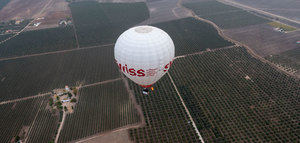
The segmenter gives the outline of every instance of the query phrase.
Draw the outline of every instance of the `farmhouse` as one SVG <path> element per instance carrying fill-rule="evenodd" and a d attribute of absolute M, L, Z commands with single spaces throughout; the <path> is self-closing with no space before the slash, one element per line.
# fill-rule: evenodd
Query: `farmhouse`
<path fill-rule="evenodd" d="M 36 22 L 38 23 L 34 23 L 35 28 L 36 27 L 40 25 L 42 23 L 40 22 Z"/>
<path fill-rule="evenodd" d="M 24 21 L 24 19 L 16 19 L 15 21 L 15 25 L 19 25 L 20 23 Z"/>
<path fill-rule="evenodd" d="M 66 100 L 60 100 L 63 102 L 61 103 L 70 102 L 70 99 L 64 99 Z"/>

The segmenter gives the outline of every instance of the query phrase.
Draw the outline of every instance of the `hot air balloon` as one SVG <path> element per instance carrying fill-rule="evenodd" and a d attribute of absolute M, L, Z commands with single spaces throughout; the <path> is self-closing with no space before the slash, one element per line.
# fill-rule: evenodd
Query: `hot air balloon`
<path fill-rule="evenodd" d="M 144 87 L 144 93 L 146 93 L 150 90 L 146 89 L 156 82 L 168 71 L 172 63 L 175 53 L 174 43 L 168 34 L 162 30 L 158 28 L 151 26 L 137 26 L 127 30 L 119 36 L 115 44 L 114 51 L 115 60 L 118 65 L 119 69 L 130 79 L 137 84 Z"/>

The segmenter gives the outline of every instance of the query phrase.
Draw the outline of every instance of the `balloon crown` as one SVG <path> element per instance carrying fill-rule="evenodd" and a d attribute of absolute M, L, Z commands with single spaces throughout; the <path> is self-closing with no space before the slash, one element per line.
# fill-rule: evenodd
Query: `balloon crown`
<path fill-rule="evenodd" d="M 135 31 L 138 33 L 148 33 L 152 31 L 153 30 L 151 26 L 145 26 L 147 25 L 143 26 L 139 26 L 135 28 Z"/>

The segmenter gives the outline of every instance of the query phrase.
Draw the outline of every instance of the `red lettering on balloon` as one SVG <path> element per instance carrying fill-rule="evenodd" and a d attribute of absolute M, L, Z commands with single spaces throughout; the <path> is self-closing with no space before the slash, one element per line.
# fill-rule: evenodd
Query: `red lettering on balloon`
<path fill-rule="evenodd" d="M 145 72 L 144 74 L 145 71 L 142 69 L 138 70 L 137 73 L 139 75 L 136 75 L 140 77 L 145 76 Z"/>
<path fill-rule="evenodd" d="M 128 71 L 127 64 L 125 64 L 125 68 L 127 73 L 130 73 Z"/>
<path fill-rule="evenodd" d="M 120 64 L 118 64 L 119 69 L 122 70 L 122 65 Z"/>
<path fill-rule="evenodd" d="M 149 76 L 154 76 L 157 72 L 157 68 L 155 69 L 150 69 L 146 70 L 146 75 Z"/>
<path fill-rule="evenodd" d="M 165 64 L 164 71 L 165 72 L 171 67 L 172 63 L 172 61 L 170 61 L 166 66 Z"/>
<path fill-rule="evenodd" d="M 127 72 L 125 70 L 125 66 L 122 67 L 123 72 Z"/>
<path fill-rule="evenodd" d="M 143 77 L 147 75 L 148 76 L 155 76 L 157 73 L 157 69 L 146 69 L 148 70 L 141 69 L 137 70 L 133 68 L 128 67 L 126 63 L 124 66 L 116 61 L 116 62 L 118 65 L 119 69 L 123 71 L 123 73 L 128 73 L 130 76 L 134 76 Z M 170 67 L 172 63 L 172 61 L 170 62 L 166 65 L 165 64 L 164 71 L 165 73 Z"/>
<path fill-rule="evenodd" d="M 135 69 L 132 68 L 130 69 L 129 70 L 131 76 L 136 76 Z"/>

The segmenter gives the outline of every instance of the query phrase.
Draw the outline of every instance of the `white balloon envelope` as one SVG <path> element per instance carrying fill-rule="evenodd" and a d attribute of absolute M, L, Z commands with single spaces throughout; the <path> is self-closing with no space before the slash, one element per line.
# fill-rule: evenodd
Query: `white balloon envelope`
<path fill-rule="evenodd" d="M 172 63 L 175 53 L 174 43 L 168 34 L 162 30 L 158 28 L 151 26 L 138 26 L 129 29 L 120 35 L 115 45 L 114 52 L 116 62 L 120 70 L 130 79 L 136 83 L 144 87 L 149 87 L 160 79 L 169 69 Z"/>

